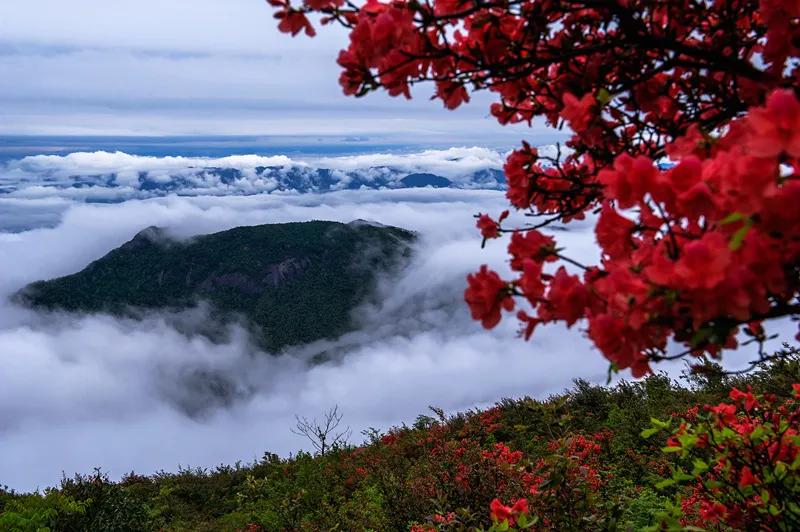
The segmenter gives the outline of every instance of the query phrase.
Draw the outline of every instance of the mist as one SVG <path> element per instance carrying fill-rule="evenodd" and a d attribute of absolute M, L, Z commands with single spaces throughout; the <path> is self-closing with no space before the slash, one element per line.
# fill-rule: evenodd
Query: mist
<path fill-rule="evenodd" d="M 99 468 L 116 478 L 132 470 L 143 475 L 184 466 L 212 467 L 218 464 L 257 460 L 266 450 L 286 456 L 306 446 L 306 442 L 289 431 L 297 415 L 313 417 L 338 404 L 358 443 L 361 430 L 410 423 L 432 405 L 450 412 L 490 405 L 502 398 L 529 395 L 541 398 L 569 387 L 575 377 L 603 384 L 609 365 L 584 337 L 578 324 L 571 331 L 561 326 L 543 327 L 529 343 L 519 340 L 515 319 L 507 319 L 490 332 L 471 320 L 462 298 L 466 275 L 485 263 L 506 272 L 505 243 L 493 240 L 482 250 L 472 215 L 479 212 L 499 213 L 507 204 L 502 192 L 488 190 L 410 189 L 228 197 L 167 197 L 110 204 L 58 203 L 58 222 L 52 227 L 36 227 L 38 212 L 19 210 L 11 221 L 20 227 L 35 227 L 16 233 L 0 233 L 0 295 L 0 442 L 0 483 L 21 491 L 55 485 L 62 476 Z M 412 260 L 401 272 L 381 279 L 375 295 L 354 312 L 358 329 L 337 339 L 288 349 L 278 357 L 259 352 L 241 327 L 233 326 L 225 343 L 217 344 L 192 331 L 191 320 L 204 320 L 203 307 L 179 316 L 153 313 L 140 320 L 99 315 L 39 313 L 10 304 L 6 298 L 30 282 L 73 273 L 129 239 L 144 227 L 157 224 L 179 239 L 252 224 L 315 220 L 351 221 L 359 218 L 419 232 Z M 598 259 L 589 221 L 554 233 L 576 259 L 590 263 Z M 678 365 L 659 367 L 679 373 Z"/>

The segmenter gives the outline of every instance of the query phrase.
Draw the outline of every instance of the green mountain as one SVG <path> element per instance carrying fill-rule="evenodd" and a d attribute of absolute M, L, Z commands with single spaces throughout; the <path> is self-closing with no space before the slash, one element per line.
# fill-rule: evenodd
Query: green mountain
<path fill-rule="evenodd" d="M 396 269 L 409 254 L 415 234 L 399 228 L 375 225 L 360 221 L 347 224 L 323 221 L 240 227 L 183 241 L 172 239 L 162 228 L 150 227 L 140 232 L 130 241 L 75 274 L 52 280 L 31 283 L 16 298 L 31 307 L 78 312 L 105 312 L 120 315 L 136 315 L 144 309 L 179 310 L 194 307 L 201 301 L 209 301 L 215 322 L 224 323 L 243 316 L 256 341 L 266 350 L 277 351 L 283 347 L 341 335 L 351 329 L 351 311 L 370 294 L 378 275 Z"/>

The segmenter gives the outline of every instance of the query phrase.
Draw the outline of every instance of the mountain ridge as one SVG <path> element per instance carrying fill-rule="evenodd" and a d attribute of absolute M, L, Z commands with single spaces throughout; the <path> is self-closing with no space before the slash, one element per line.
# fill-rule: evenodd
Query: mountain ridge
<path fill-rule="evenodd" d="M 226 325 L 241 316 L 260 347 L 275 352 L 289 346 L 337 336 L 352 329 L 351 311 L 369 296 L 379 276 L 390 274 L 410 256 L 415 234 L 403 229 L 357 221 L 347 224 L 323 221 L 309 221 L 239 227 L 183 240 L 174 239 L 165 229 L 153 226 L 143 229 L 127 242 L 72 275 L 31 283 L 14 296 L 17 301 L 31 307 L 55 311 L 136 315 L 135 309 L 166 311 L 178 311 L 195 307 L 202 301 L 210 302 L 212 319 Z"/>

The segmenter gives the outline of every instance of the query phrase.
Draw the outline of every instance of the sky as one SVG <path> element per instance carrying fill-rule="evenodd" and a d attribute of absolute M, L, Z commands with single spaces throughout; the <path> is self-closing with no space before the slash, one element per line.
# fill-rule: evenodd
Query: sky
<path fill-rule="evenodd" d="M 378 94 L 359 99 L 343 96 L 337 82 L 339 70 L 335 62 L 339 50 L 347 45 L 346 33 L 338 27 L 325 27 L 314 39 L 278 33 L 272 10 L 263 0 L 29 0 L 0 2 L 0 130 L 0 134 L 13 135 L 359 135 L 433 141 L 444 137 L 464 143 L 517 143 L 522 138 L 553 137 L 545 127 L 500 127 L 488 114 L 489 95 L 479 93 L 473 102 L 454 113 L 444 110 L 440 101 L 429 101 L 430 89 L 420 86 L 411 102 Z"/>

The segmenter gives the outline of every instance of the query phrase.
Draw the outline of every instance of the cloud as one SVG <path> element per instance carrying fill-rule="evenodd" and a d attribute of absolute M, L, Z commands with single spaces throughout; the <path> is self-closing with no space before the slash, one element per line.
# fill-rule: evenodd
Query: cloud
<path fill-rule="evenodd" d="M 456 180 L 462 179 L 466 176 L 484 170 L 501 170 L 505 160 L 505 154 L 492 149 L 481 147 L 452 147 L 441 150 L 427 150 L 417 153 L 402 154 L 392 153 L 374 153 L 335 157 L 322 157 L 314 160 L 315 165 L 322 167 L 328 167 L 346 171 L 360 170 L 378 167 L 389 167 L 411 172 L 430 172 Z"/>
<path fill-rule="evenodd" d="M 442 138 L 467 142 L 518 143 L 519 138 L 554 134 L 542 127 L 502 127 L 488 114 L 489 95 L 476 95 L 474 102 L 450 114 L 439 101 L 429 101 L 431 87 L 415 87 L 413 101 L 376 94 L 360 99 L 344 97 L 338 84 L 337 52 L 348 44 L 346 32 L 330 25 L 314 39 L 279 34 L 271 7 L 258 0 L 193 0 L 145 0 L 134 2 L 28 0 L 0 4 L 0 134 L 51 135 L 182 135 L 301 134 L 386 135 L 412 142 L 440 142 Z"/>
<path fill-rule="evenodd" d="M 415 261 L 398 277 L 384 280 L 380 298 L 359 310 L 360 329 L 334 342 L 320 342 L 275 358 L 258 353 L 240 330 L 222 346 L 175 331 L 166 316 L 152 316 L 141 322 L 101 316 L 43 316 L 6 304 L 0 310 L 0 431 L 5 451 L 0 458 L 0 478 L 12 487 L 27 489 L 55 483 L 63 472 L 86 471 L 97 465 L 117 476 L 131 469 L 147 473 L 189 464 L 205 466 L 254 458 L 268 450 L 287 454 L 304 444 L 288 431 L 295 413 L 312 416 L 338 402 L 356 433 L 370 426 L 381 428 L 412 419 L 432 404 L 452 411 L 492 402 L 502 396 L 528 393 L 540 395 L 561 389 L 574 376 L 572 367 L 552 363 L 553 355 L 580 362 L 585 377 L 600 379 L 606 366 L 581 339 L 577 348 L 560 329 L 529 344 L 518 341 L 512 321 L 488 334 L 472 321 L 460 300 L 466 274 L 484 260 L 503 267 L 503 248 L 495 245 L 483 253 L 472 227 L 474 211 L 502 208 L 503 194 L 495 191 L 422 190 L 346 191 L 327 194 L 239 197 L 162 198 L 113 204 L 71 204 L 57 227 L 0 235 L 0 253 L 15 259 L 2 263 L 0 291 L 7 295 L 32 280 L 68 274 L 124 242 L 145 225 L 161 225 L 184 237 L 244 224 L 311 219 L 367 219 L 420 231 L 422 235 Z M 211 388 L 219 385 L 232 392 L 231 404 L 215 402 Z M 313 366 L 309 361 L 321 352 L 329 355 L 329 362 Z"/>
<path fill-rule="evenodd" d="M 176 469 L 178 465 L 208 466 L 258 458 L 265 450 L 286 455 L 305 445 L 305 441 L 289 432 L 295 414 L 313 416 L 338 403 L 355 434 L 368 427 L 383 429 L 402 422 L 411 422 L 431 404 L 452 412 L 492 403 L 502 397 L 529 395 L 543 397 L 569 386 L 573 377 L 605 382 L 607 364 L 582 335 L 580 328 L 543 327 L 529 344 L 518 339 L 513 318 L 487 332 L 471 319 L 461 299 L 465 276 L 484 262 L 505 271 L 505 244 L 494 240 L 482 251 L 472 216 L 475 212 L 499 212 L 507 204 L 501 191 L 411 189 L 226 197 L 169 197 L 110 204 L 69 203 L 56 226 L 0 236 L 0 255 L 14 258 L 0 263 L 0 294 L 9 294 L 33 280 L 69 274 L 131 238 L 145 226 L 160 225 L 181 238 L 247 224 L 323 219 L 343 221 L 362 219 L 418 230 L 420 238 L 414 259 L 399 275 L 383 279 L 376 297 L 357 311 L 359 329 L 338 339 L 295 348 L 278 358 L 259 354 L 241 330 L 234 329 L 228 343 L 214 345 L 200 336 L 179 333 L 173 326 L 175 316 L 153 314 L 141 322 L 104 316 L 42 315 L 5 303 L 0 308 L 0 431 L 4 451 L 0 456 L 0 478 L 11 487 L 28 490 L 56 483 L 61 475 L 101 467 L 115 477 L 132 470 L 142 473 Z M 589 221 L 554 234 L 574 255 L 587 262 L 597 260 Z M 734 363 L 747 359 L 744 353 L 727 358 Z M 661 367 L 677 373 L 680 364 Z M 218 390 L 227 390 L 226 400 L 220 400 Z M 310 362 L 324 354 L 324 363 Z"/>
<path fill-rule="evenodd" d="M 134 155 L 118 151 L 75 152 L 64 155 L 35 155 L 9 161 L 0 167 L 0 178 L 8 198 L 41 198 L 54 196 L 99 201 L 118 201 L 131 198 L 143 198 L 170 194 L 199 195 L 259 194 L 266 192 L 294 190 L 303 192 L 366 188 L 396 188 L 406 186 L 400 181 L 411 173 L 430 173 L 448 178 L 454 186 L 465 188 L 498 188 L 502 178 L 503 153 L 479 146 L 406 153 L 378 153 L 352 156 L 291 158 L 285 155 L 235 155 L 217 158 L 169 156 L 163 157 Z"/>
<path fill-rule="evenodd" d="M 140 172 L 167 173 L 196 168 L 230 168 L 244 170 L 270 166 L 310 166 L 309 162 L 294 160 L 287 156 L 236 155 L 216 158 L 202 157 L 160 157 L 133 155 L 118 151 L 113 153 L 101 151 L 97 152 L 75 152 L 65 156 L 45 155 L 33 155 L 7 164 L 3 171 L 7 178 L 24 178 L 34 180 L 41 174 L 49 178 L 65 179 L 77 176 L 84 177 L 96 174 L 105 175 L 116 174 L 135 179 Z M 439 150 L 433 149 L 415 153 L 377 153 L 332 157 L 307 157 L 315 167 L 335 169 L 344 171 L 365 170 L 381 167 L 395 168 L 408 172 L 430 172 L 456 179 L 477 171 L 489 169 L 501 169 L 505 158 L 503 153 L 483 147 L 453 147 Z"/>

